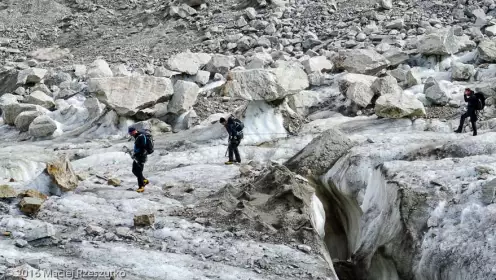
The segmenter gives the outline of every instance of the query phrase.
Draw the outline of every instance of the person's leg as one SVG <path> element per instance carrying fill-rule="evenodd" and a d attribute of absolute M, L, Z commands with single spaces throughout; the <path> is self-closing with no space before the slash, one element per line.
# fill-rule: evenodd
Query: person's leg
<path fill-rule="evenodd" d="M 228 150 L 229 160 L 228 162 L 233 162 L 233 156 L 234 150 L 233 145 L 234 147 L 233 142 L 233 141 L 232 139 L 228 146 Z"/>
<path fill-rule="evenodd" d="M 463 129 L 463 125 L 465 120 L 468 116 L 468 115 L 469 114 L 466 113 L 462 114 L 462 115 L 460 119 L 460 123 L 459 126 L 457 130 L 454 131 L 457 133 L 461 133 Z"/>
<path fill-rule="evenodd" d="M 233 148 L 235 157 L 236 158 L 236 162 L 240 163 L 241 162 L 241 158 L 239 152 L 238 147 L 240 143 L 240 141 L 236 141 L 234 144 Z"/>
<path fill-rule="evenodd" d="M 473 135 L 474 136 L 478 135 L 477 134 L 477 127 L 476 125 L 477 117 L 475 113 L 474 111 L 474 113 L 470 115 L 470 120 L 472 125 Z"/>
<path fill-rule="evenodd" d="M 140 184 L 140 177 L 139 172 L 140 168 L 137 162 L 135 161 L 133 161 L 132 169 L 132 173 L 136 176 L 137 180 L 138 186 L 142 186 Z"/>
<path fill-rule="evenodd" d="M 137 178 L 138 183 L 138 187 L 140 187 L 144 186 L 144 181 L 143 172 L 144 164 L 136 161 L 134 161 L 133 164 L 133 173 Z"/>

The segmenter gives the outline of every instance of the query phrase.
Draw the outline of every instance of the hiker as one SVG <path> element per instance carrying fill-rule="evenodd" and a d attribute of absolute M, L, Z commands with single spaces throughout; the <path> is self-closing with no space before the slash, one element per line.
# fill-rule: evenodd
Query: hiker
<path fill-rule="evenodd" d="M 480 93 L 474 93 L 470 88 L 466 88 L 464 94 L 464 99 L 467 103 L 467 110 L 461 117 L 459 126 L 455 133 L 462 133 L 463 127 L 464 122 L 466 118 L 470 117 L 470 121 L 472 125 L 473 132 L 473 136 L 477 136 L 477 129 L 476 125 L 477 117 L 477 110 L 482 110 L 484 106 L 485 101 L 483 95 Z"/>
<path fill-rule="evenodd" d="M 229 142 L 228 146 L 229 160 L 225 164 L 229 165 L 234 163 L 233 158 L 233 153 L 236 159 L 235 163 L 241 163 L 241 158 L 239 152 L 238 147 L 242 138 L 243 138 L 243 134 L 242 130 L 244 126 L 242 122 L 234 117 L 235 116 L 230 116 L 226 122 L 226 118 L 220 118 L 220 122 L 226 129 L 229 135 Z"/>
<path fill-rule="evenodd" d="M 130 135 L 134 137 L 135 139 L 134 149 L 132 157 L 133 159 L 132 173 L 137 177 L 138 187 L 137 192 L 144 192 L 144 187 L 149 184 L 149 180 L 144 177 L 143 173 L 144 165 L 147 160 L 147 155 L 149 154 L 149 150 L 147 144 L 147 140 L 149 142 L 153 140 L 146 138 L 148 138 L 146 134 L 137 130 L 135 127 L 129 127 L 128 131 Z"/>

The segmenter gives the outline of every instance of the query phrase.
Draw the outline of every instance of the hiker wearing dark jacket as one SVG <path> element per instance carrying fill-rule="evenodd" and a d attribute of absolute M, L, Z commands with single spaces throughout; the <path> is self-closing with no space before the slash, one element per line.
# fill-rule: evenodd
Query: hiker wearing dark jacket
<path fill-rule="evenodd" d="M 477 129 L 476 124 L 477 118 L 476 111 L 478 103 L 478 99 L 475 94 L 471 89 L 467 88 L 466 87 L 464 94 L 464 100 L 468 103 L 467 106 L 467 110 L 461 117 L 459 126 L 457 130 L 454 131 L 457 133 L 461 133 L 463 129 L 463 125 L 466 118 L 470 117 L 470 121 L 472 125 L 473 132 L 473 136 L 477 136 Z"/>
<path fill-rule="evenodd" d="M 134 148 L 132 157 L 133 159 L 132 173 L 137 177 L 138 184 L 138 188 L 137 192 L 143 192 L 145 187 L 149 182 L 149 180 L 145 178 L 143 174 L 144 164 L 146 163 L 147 159 L 146 140 L 146 136 L 135 128 L 130 126 L 129 130 L 129 134 L 135 138 Z"/>
<path fill-rule="evenodd" d="M 238 147 L 240 143 L 241 139 L 238 135 L 238 134 L 235 128 L 235 123 L 233 118 L 231 117 L 230 116 L 226 122 L 225 118 L 220 118 L 220 122 L 226 129 L 229 135 L 229 142 L 228 146 L 229 160 L 224 164 L 232 164 L 234 163 L 233 158 L 233 153 L 234 155 L 237 161 L 234 161 L 240 164 L 241 160 L 239 152 Z"/>

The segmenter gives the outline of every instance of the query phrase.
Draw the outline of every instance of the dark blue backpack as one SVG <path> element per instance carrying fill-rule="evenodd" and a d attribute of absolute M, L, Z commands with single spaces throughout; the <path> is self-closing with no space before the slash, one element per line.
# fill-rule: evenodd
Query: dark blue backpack
<path fill-rule="evenodd" d="M 147 154 L 152 154 L 154 151 L 154 142 L 153 137 L 149 131 L 144 131 L 141 133 L 145 136 L 144 138 L 145 144 L 145 148 L 147 152 Z"/>

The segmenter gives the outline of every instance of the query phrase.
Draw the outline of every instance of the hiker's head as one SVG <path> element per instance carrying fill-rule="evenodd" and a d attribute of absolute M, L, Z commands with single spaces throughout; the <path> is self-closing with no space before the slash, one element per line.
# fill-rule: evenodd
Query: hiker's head
<path fill-rule="evenodd" d="M 465 88 L 464 94 L 467 95 L 469 95 L 473 93 L 473 91 L 469 88 Z"/>
<path fill-rule="evenodd" d="M 132 126 L 128 128 L 128 132 L 131 136 L 135 136 L 137 133 L 137 131 L 135 127 Z"/>
<path fill-rule="evenodd" d="M 219 121 L 220 123 L 221 124 L 225 126 L 227 123 L 225 118 L 221 117 Z"/>

